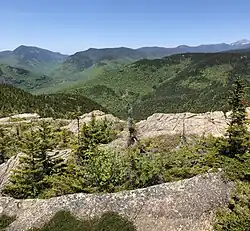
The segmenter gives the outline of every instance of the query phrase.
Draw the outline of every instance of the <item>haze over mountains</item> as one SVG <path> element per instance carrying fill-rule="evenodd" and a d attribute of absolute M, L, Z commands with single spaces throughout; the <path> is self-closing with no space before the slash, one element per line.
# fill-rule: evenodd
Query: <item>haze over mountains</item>
<path fill-rule="evenodd" d="M 230 88 L 232 74 L 240 74 L 249 84 L 250 41 L 245 39 L 229 44 L 224 43 L 203 45 L 194 47 L 183 45 L 174 48 L 154 47 L 144 47 L 137 49 L 125 48 L 127 47 L 97 49 L 93 48 L 70 55 L 66 55 L 40 48 L 22 45 L 13 51 L 6 51 L 0 52 L 0 83 L 6 83 L 36 94 L 44 93 L 69 94 L 80 95 L 87 98 L 116 115 L 122 117 L 126 114 L 127 104 L 134 104 L 136 117 L 140 119 L 145 118 L 154 112 L 174 112 L 191 111 L 195 112 L 206 111 L 208 107 L 212 110 L 220 110 L 225 107 L 228 89 Z"/>

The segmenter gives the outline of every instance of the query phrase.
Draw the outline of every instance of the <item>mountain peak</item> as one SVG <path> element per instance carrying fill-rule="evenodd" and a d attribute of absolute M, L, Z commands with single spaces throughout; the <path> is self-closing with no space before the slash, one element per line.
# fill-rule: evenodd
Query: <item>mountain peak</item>
<path fill-rule="evenodd" d="M 67 57 L 67 55 L 62 54 L 58 52 L 51 51 L 47 49 L 42 48 L 35 46 L 19 45 L 21 46 L 18 46 L 15 50 L 14 48 L 13 53 L 17 54 L 30 53 L 38 53 L 36 54 L 43 52 L 41 53 L 45 53 L 49 54 L 48 53 L 56 55 L 61 56 Z"/>
<path fill-rule="evenodd" d="M 246 39 L 242 39 L 242 40 L 237 41 L 233 43 L 230 44 L 233 46 L 238 46 L 250 44 L 250 40 Z"/>
<path fill-rule="evenodd" d="M 21 45 L 20 46 L 16 48 L 13 52 L 16 54 L 21 54 L 25 52 L 32 52 L 39 53 L 39 51 L 43 50 L 43 49 L 36 47 Z"/>

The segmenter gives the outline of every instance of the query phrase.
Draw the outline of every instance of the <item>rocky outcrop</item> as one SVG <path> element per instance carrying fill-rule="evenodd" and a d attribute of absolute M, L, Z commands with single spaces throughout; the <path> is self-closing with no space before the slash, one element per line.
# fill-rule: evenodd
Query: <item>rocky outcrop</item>
<path fill-rule="evenodd" d="M 211 112 L 197 114 L 193 113 L 182 113 L 170 114 L 158 113 L 154 114 L 146 119 L 136 123 L 136 127 L 138 138 L 141 139 L 155 137 L 163 135 L 183 135 L 188 136 L 192 135 L 203 136 L 212 135 L 216 137 L 219 137 L 224 135 L 230 121 L 230 116 L 231 112 L 224 113 L 221 111 L 217 111 Z M 114 148 L 118 149 L 126 146 L 126 140 L 128 136 L 128 132 L 126 130 L 120 134 L 118 139 L 115 140 L 106 147 L 110 148 Z M 250 119 L 250 108 L 247 108 L 247 118 Z"/>
<path fill-rule="evenodd" d="M 168 114 L 157 113 L 147 118 L 147 120 L 140 121 L 137 125 L 137 129 L 139 134 L 144 137 L 149 137 L 156 136 L 164 134 L 181 134 L 185 133 L 187 135 L 193 134 L 201 136 L 210 134 L 217 137 L 221 136 L 225 133 L 227 125 L 229 120 L 222 111 L 217 111 L 215 112 L 209 112 L 201 114 L 188 113 Z"/>
<path fill-rule="evenodd" d="M 11 119 L 15 119 L 26 120 L 38 119 L 41 117 L 36 113 L 22 113 L 24 114 L 19 114 L 8 117 L 0 118 L 0 123 L 2 123 L 10 121 Z"/>
<path fill-rule="evenodd" d="M 123 123 L 125 122 L 116 117 L 111 114 L 105 114 L 104 112 L 97 110 L 96 110 L 89 113 L 85 114 L 81 116 L 79 122 L 80 122 L 80 126 L 84 124 L 85 123 L 89 123 L 91 121 L 92 115 L 94 115 L 96 120 L 106 120 L 112 123 Z M 64 127 L 65 128 L 72 132 L 77 132 L 78 125 L 77 124 L 77 120 L 73 120 L 69 125 Z"/>
<path fill-rule="evenodd" d="M 181 181 L 153 186 L 148 188 L 111 194 L 72 194 L 46 200 L 16 200 L 12 198 L 0 198 L 0 213 L 12 216 L 16 216 L 16 219 L 7 230 L 10 231 L 17 231 L 26 230 L 32 227 L 40 227 L 49 220 L 57 211 L 64 210 L 68 210 L 78 217 L 85 218 L 90 218 L 99 216 L 108 211 L 114 211 L 134 222 L 138 231 L 207 231 L 212 230 L 212 224 L 216 209 L 220 206 L 224 206 L 228 201 L 233 185 L 225 182 L 221 179 L 220 174 L 207 173 L 207 174 Z"/>

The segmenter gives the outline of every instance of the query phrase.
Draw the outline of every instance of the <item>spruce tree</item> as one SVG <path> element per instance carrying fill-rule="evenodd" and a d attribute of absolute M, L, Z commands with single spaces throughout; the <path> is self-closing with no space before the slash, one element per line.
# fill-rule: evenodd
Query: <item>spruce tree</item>
<path fill-rule="evenodd" d="M 6 141 L 6 137 L 4 129 L 0 128 L 0 164 L 4 163 L 4 162 L 6 158 L 6 148 L 7 146 Z"/>
<path fill-rule="evenodd" d="M 59 196 L 68 193 L 88 192 L 92 192 L 94 186 L 92 182 L 94 178 L 93 174 L 100 175 L 104 178 L 107 171 L 103 172 L 101 166 L 97 167 L 99 163 L 105 164 L 101 158 L 105 158 L 102 155 L 107 154 L 97 148 L 99 144 L 105 144 L 111 141 L 112 137 L 112 133 L 107 120 L 100 121 L 96 120 L 95 116 L 92 114 L 91 120 L 88 124 L 84 123 L 81 128 L 79 134 L 79 142 L 77 138 L 77 140 L 73 156 L 67 161 L 67 166 L 62 174 L 53 175 L 50 179 L 51 185 L 50 190 L 44 193 L 44 197 Z M 94 184 L 99 184 L 98 179 Z"/>
<path fill-rule="evenodd" d="M 17 142 L 15 134 L 12 133 L 14 132 L 9 131 L 6 129 L 0 127 L 0 164 L 4 163 L 8 159 L 10 158 L 13 153 L 16 153 L 17 147 Z"/>
<path fill-rule="evenodd" d="M 35 198 L 39 196 L 49 185 L 48 178 L 54 174 L 60 174 L 63 170 L 64 165 L 63 160 L 52 155 L 48 152 L 52 151 L 55 146 L 53 139 L 53 133 L 52 128 L 48 122 L 42 121 L 39 126 L 34 128 L 28 131 L 24 134 L 22 146 L 23 154 L 20 158 L 20 167 L 14 170 L 12 176 L 11 174 L 10 183 L 4 188 L 3 193 L 4 195 L 8 195 L 18 199 L 25 198 Z"/>
<path fill-rule="evenodd" d="M 3 190 L 3 195 L 11 196 L 18 199 L 29 198 L 34 198 L 38 196 L 40 192 L 40 188 L 39 184 L 43 178 L 42 169 L 42 164 L 39 160 L 39 151 L 37 145 L 37 138 L 32 130 L 30 133 L 26 133 L 25 142 L 25 153 L 19 157 L 19 164 L 20 168 L 15 169 L 10 177 L 10 181 Z"/>
<path fill-rule="evenodd" d="M 247 131 L 246 118 L 246 107 L 244 103 L 245 90 L 245 86 L 240 78 L 237 78 L 234 83 L 233 85 L 233 89 L 231 92 L 231 96 L 229 99 L 229 103 L 232 109 L 231 120 L 226 134 L 227 138 L 225 143 L 222 146 L 220 152 L 230 157 L 234 157 L 236 156 L 240 158 L 240 156 L 241 156 L 247 152 L 250 146 L 249 145 L 249 132 Z"/>
<path fill-rule="evenodd" d="M 79 133 L 79 140 L 76 146 L 75 152 L 79 158 L 80 156 L 82 160 L 87 160 L 89 157 L 89 153 L 91 153 L 95 149 L 97 145 L 102 144 L 106 144 L 110 142 L 112 137 L 111 131 L 108 125 L 108 121 L 106 119 L 102 121 L 97 121 L 93 113 L 92 116 L 90 123 L 86 124 L 85 122 L 82 126 Z"/>

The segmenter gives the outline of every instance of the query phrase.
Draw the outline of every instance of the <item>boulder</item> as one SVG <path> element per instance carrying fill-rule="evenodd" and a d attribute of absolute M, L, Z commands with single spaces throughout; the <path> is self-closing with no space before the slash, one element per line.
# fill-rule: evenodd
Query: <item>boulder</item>
<path fill-rule="evenodd" d="M 187 135 L 196 135 L 201 136 L 210 134 L 217 137 L 221 136 L 225 133 L 228 121 L 223 112 L 217 111 L 213 112 L 210 112 L 198 114 L 190 113 L 165 114 L 160 113 L 154 114 L 146 119 L 136 124 L 137 130 L 139 135 L 143 137 L 149 137 L 156 136 L 164 134 L 181 134 L 185 133 Z"/>

